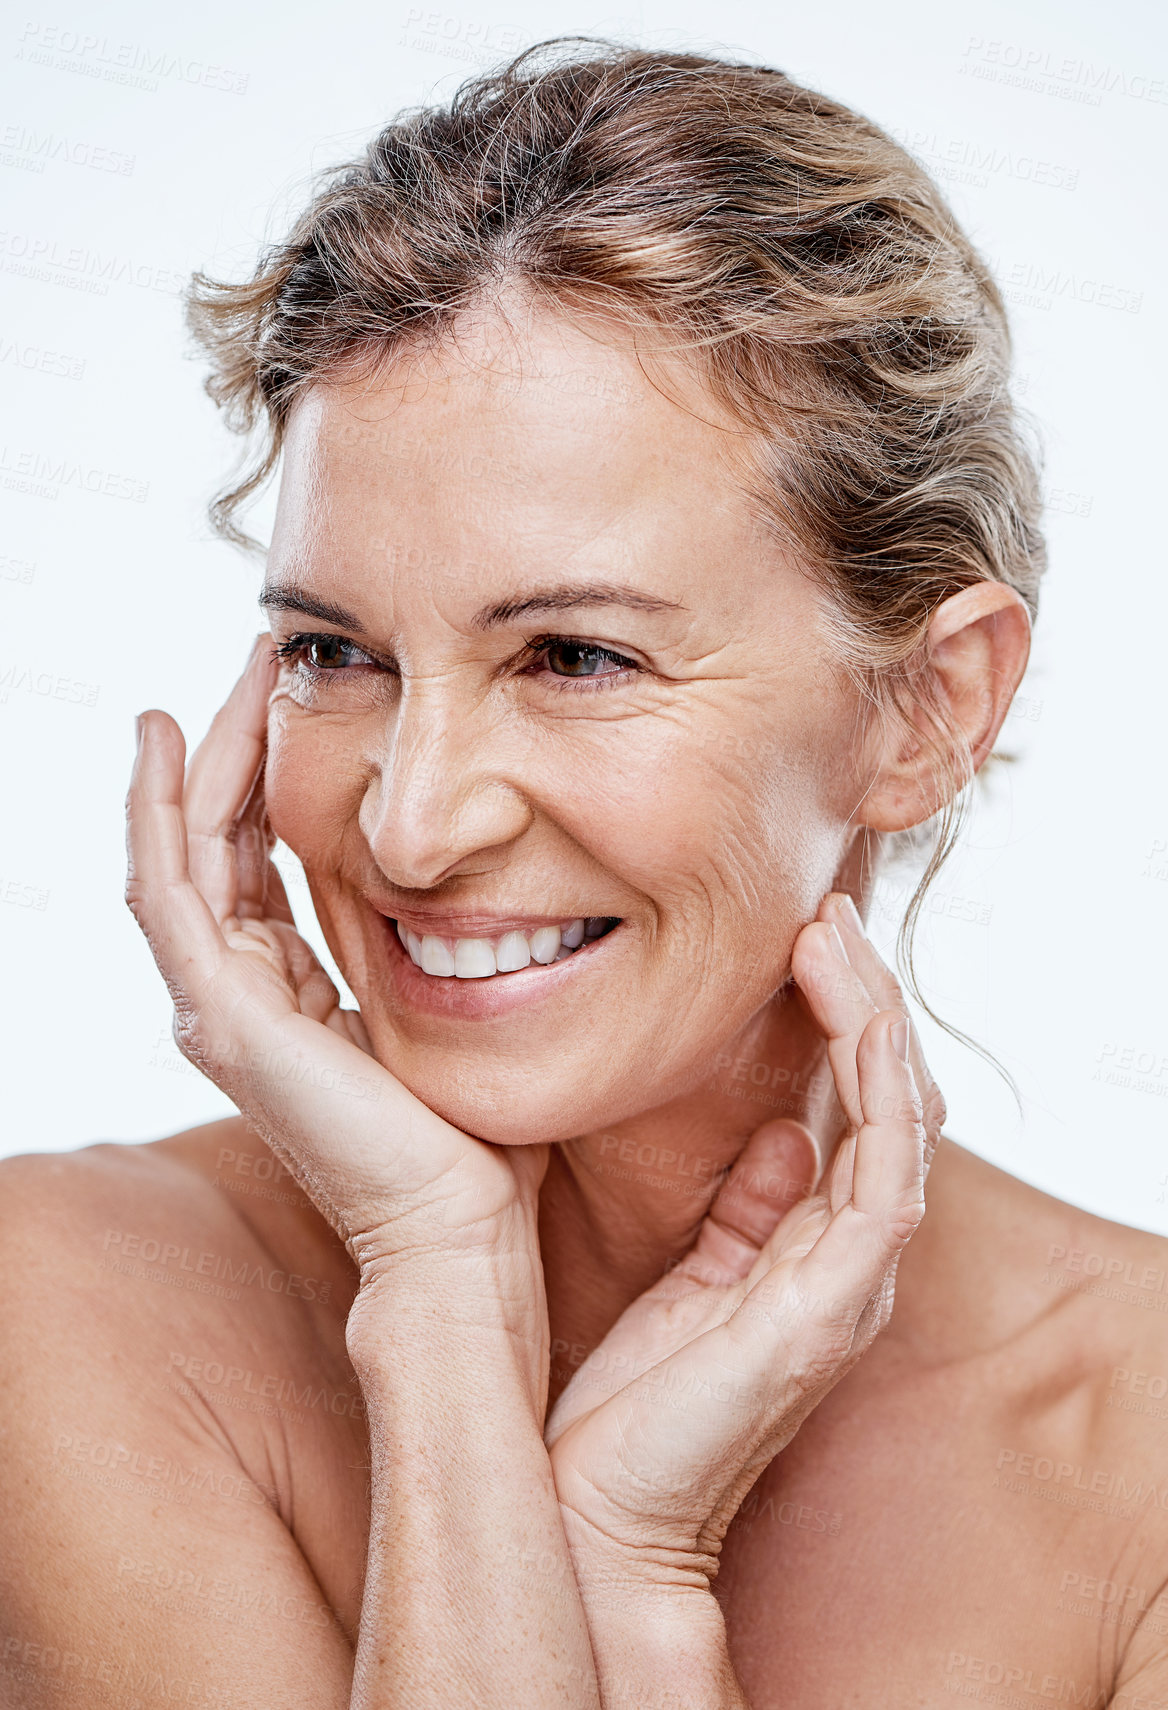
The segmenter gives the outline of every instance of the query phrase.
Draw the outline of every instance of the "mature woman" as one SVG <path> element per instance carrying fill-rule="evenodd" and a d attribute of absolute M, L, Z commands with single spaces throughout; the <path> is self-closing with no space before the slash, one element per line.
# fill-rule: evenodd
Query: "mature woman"
<path fill-rule="evenodd" d="M 1024 672 L 1041 561 L 1035 475 L 1007 396 L 1008 343 L 1000 296 L 923 171 L 871 123 L 767 67 L 561 42 L 392 125 L 326 187 L 245 286 L 196 282 L 192 308 L 231 424 L 265 433 L 259 461 L 215 511 L 235 539 L 234 507 L 280 464 L 279 502 L 261 602 L 270 626 L 190 765 L 172 719 L 145 714 L 130 796 L 130 903 L 174 997 L 178 1040 L 242 1114 L 166 1140 L 7 1164 L 6 1703 L 439 1709 L 457 1706 L 794 1710 L 948 1702 L 1149 1706 L 1168 1702 L 1168 1477 L 1152 1407 L 1160 1349 L 1164 1244 L 1049 1199 L 938 1136 L 943 1111 L 896 987 L 861 925 L 877 857 L 890 838 L 936 821 L 943 843 Z M 324 934 L 360 1006 L 349 1012 L 298 933 L 269 853 L 279 837 L 301 858 Z"/>

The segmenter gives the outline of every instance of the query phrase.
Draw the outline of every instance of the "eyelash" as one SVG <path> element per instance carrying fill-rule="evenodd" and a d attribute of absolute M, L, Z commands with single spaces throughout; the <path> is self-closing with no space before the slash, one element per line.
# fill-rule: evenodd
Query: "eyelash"
<path fill-rule="evenodd" d="M 530 674 L 535 660 L 554 646 L 575 647 L 622 668 L 599 676 L 574 678 L 551 673 L 555 681 L 555 692 L 593 693 L 622 684 L 642 669 L 637 663 L 612 649 L 571 636 L 557 634 L 538 637 L 525 644 L 523 653 L 532 663 L 523 669 Z M 316 642 L 336 642 L 355 651 L 374 664 L 383 663 L 344 637 L 329 633 L 300 633 L 275 646 L 277 657 L 286 664 L 297 665 L 316 681 L 337 673 L 335 669 L 315 667 L 298 657 Z"/>

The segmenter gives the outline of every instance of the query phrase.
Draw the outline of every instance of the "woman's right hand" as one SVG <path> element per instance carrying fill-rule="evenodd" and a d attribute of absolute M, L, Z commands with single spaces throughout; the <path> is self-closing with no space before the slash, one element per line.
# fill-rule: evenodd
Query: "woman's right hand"
<path fill-rule="evenodd" d="M 177 723 L 162 711 L 147 712 L 139 720 L 139 747 L 127 801 L 129 867 L 125 899 L 147 939 L 175 1003 L 175 1039 L 182 1053 L 224 1091 L 289 1169 L 347 1244 L 365 1286 L 402 1254 L 459 1252 L 491 1261 L 510 1256 L 537 1270 L 536 1202 L 547 1159 L 547 1147 L 498 1148 L 466 1135 L 431 1111 L 373 1057 L 358 1012 L 342 1010 L 335 985 L 296 930 L 284 887 L 270 857 L 273 842 L 261 795 L 268 703 L 278 670 L 270 637 L 259 637 L 244 672 L 184 773 L 185 743 Z"/>
<path fill-rule="evenodd" d="M 179 1047 L 231 1097 L 344 1239 L 359 1271 L 359 1288 L 345 1323 L 346 1348 L 361 1389 L 370 1439 L 370 1528 L 356 1659 L 351 1660 L 353 1710 L 458 1704 L 600 1706 L 591 1645 L 542 1433 L 548 1380 L 547 1313 L 535 1213 L 547 1146 L 496 1147 L 464 1134 L 432 1112 L 371 1055 L 358 1016 L 342 1010 L 333 984 L 297 932 L 271 854 L 261 792 L 269 697 L 276 679 L 271 643 L 262 640 L 185 774 L 182 732 L 164 712 L 147 713 L 129 797 L 129 902 L 173 994 Z M 296 1584 L 316 1583 L 291 1538 L 291 1555 L 256 1556 L 265 1585 L 275 1556 Z M 535 1582 L 500 1575 L 500 1561 L 541 1563 Z"/>

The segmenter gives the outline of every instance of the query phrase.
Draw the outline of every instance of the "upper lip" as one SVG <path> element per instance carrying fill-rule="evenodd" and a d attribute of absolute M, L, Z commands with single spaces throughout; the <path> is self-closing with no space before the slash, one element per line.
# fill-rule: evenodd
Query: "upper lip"
<path fill-rule="evenodd" d="M 391 905 L 380 909 L 383 913 L 420 937 L 429 935 L 442 937 L 496 939 L 513 930 L 529 935 L 542 927 L 552 926 L 561 928 L 580 918 L 597 918 L 582 911 L 538 915 L 527 913 L 500 914 L 464 911 L 429 911 L 417 908 L 399 909 Z M 606 919 L 617 918 L 610 915 L 602 915 Z"/>

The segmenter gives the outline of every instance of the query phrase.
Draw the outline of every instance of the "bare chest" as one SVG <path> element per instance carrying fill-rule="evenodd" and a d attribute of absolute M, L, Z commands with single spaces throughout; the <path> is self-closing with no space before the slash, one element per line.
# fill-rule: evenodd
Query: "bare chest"
<path fill-rule="evenodd" d="M 716 1592 L 726 1617 L 732 1657 L 753 1710 L 823 1710 L 823 1705 L 870 1707 L 881 1688 L 890 1703 L 927 1706 L 997 1690 L 996 1702 L 1106 1704 L 1135 1630 L 1168 1632 L 1168 1616 L 1155 1601 L 1168 1567 L 1168 1459 L 1158 1455 L 1160 1433 L 1092 1425 L 1089 1418 L 1020 1413 L 1012 1400 L 975 1385 L 965 1394 L 925 1383 L 881 1395 L 840 1386 L 749 1493 L 727 1537 Z M 355 1637 L 360 1617 L 369 1499 L 368 1446 L 359 1420 L 345 1416 L 290 1443 L 297 1539 L 346 1629 Z"/>
<path fill-rule="evenodd" d="M 1158 1630 L 1168 1648 L 1168 1615 L 1157 1601 L 1168 1563 L 1168 1463 L 1152 1435 L 1094 1419 L 1092 1409 L 1058 1404 L 1045 1413 L 1019 1409 L 1010 1396 L 923 1383 L 892 1395 L 836 1393 L 750 1492 L 727 1538 L 716 1591 L 725 1613 L 733 1661 L 754 1710 L 822 1710 L 822 1706 L 870 1706 L 875 1700 L 928 1707 L 962 1696 L 1005 1704 L 1052 1701 L 1101 1706 L 1107 1702 L 1137 1628 L 1143 1644 Z"/>

